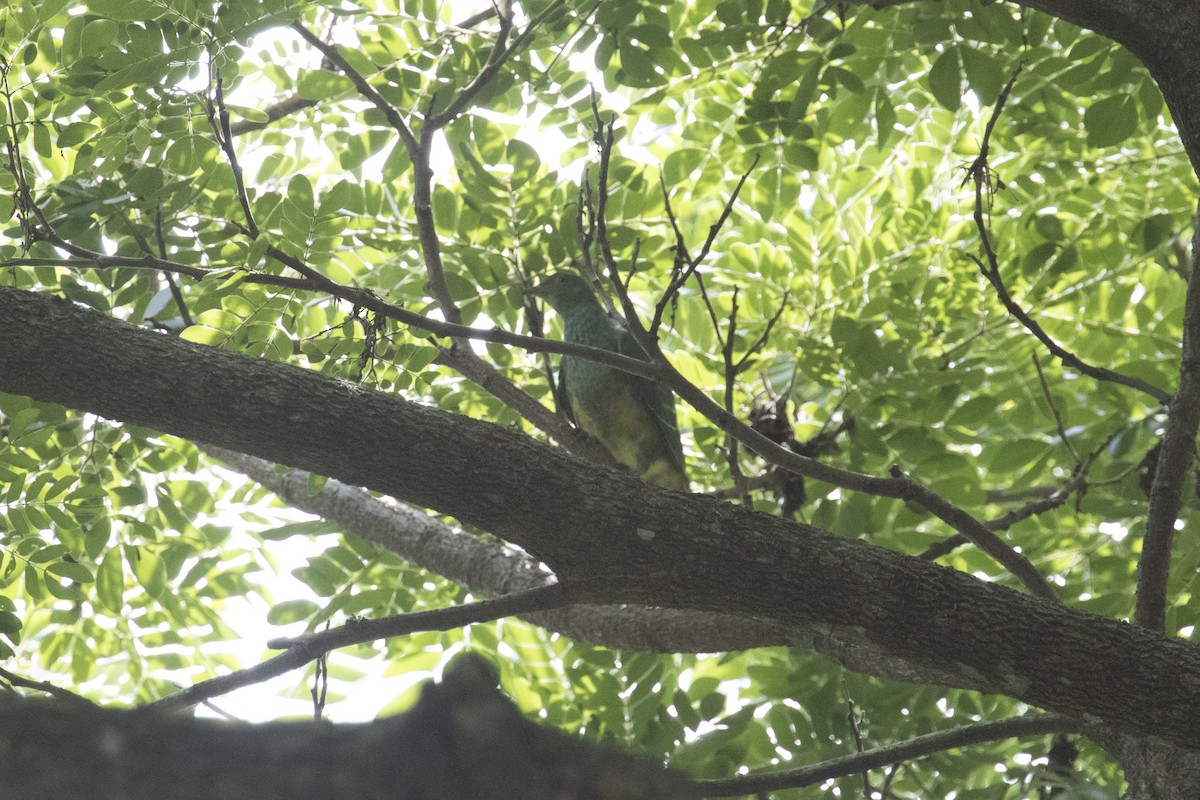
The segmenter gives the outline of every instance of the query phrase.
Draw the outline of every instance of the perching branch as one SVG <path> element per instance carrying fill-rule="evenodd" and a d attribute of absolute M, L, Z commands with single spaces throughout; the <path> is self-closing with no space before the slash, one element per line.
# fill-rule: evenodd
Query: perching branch
<path fill-rule="evenodd" d="M 595 141 L 599 148 L 600 156 L 595 223 L 597 242 L 630 332 L 657 370 L 651 377 L 673 390 L 718 428 L 771 463 L 804 476 L 821 480 L 849 489 L 913 502 L 937 516 L 1002 565 L 1033 593 L 1048 599 L 1057 599 L 1054 591 L 1029 560 L 964 510 L 907 476 L 898 468 L 893 468 L 890 478 L 880 478 L 846 471 L 800 455 L 772 441 L 748 426 L 681 375 L 664 356 L 653 333 L 642 325 L 625 285 L 620 280 L 618 267 L 608 239 L 605 217 L 608 165 L 614 138 L 612 124 L 604 125 L 594 93 L 592 107 L 596 125 Z M 717 234 L 710 228 L 710 241 Z"/>
<path fill-rule="evenodd" d="M 651 337 L 652 363 L 600 349 L 513 333 L 499 329 L 483 330 L 429 318 L 385 302 L 366 289 L 341 286 L 315 272 L 310 280 L 288 279 L 286 285 L 322 291 L 402 323 L 455 339 L 473 339 L 517 346 L 532 352 L 548 352 L 582 357 L 661 382 L 675 391 L 715 425 L 770 462 L 800 474 L 849 489 L 915 502 L 945 521 L 1010 570 L 1034 593 L 1049 599 L 1055 595 L 1029 562 L 966 512 L 908 478 L 879 478 L 833 467 L 795 453 L 769 440 L 730 414 L 680 374 L 665 359 Z M 476 357 L 469 357 L 464 347 L 451 351 L 459 360 L 455 367 L 486 390 L 508 382 Z M 112 266 L 136 265 L 200 276 L 210 275 L 212 271 L 164 262 L 150 257 L 118 260 L 88 252 L 85 266 L 108 263 Z M 532 420 L 544 430 L 564 432 L 561 441 L 570 441 L 567 425 L 538 402 L 529 400 L 542 410 L 528 409 L 538 417 Z M 632 315 L 631 330 L 645 348 L 647 333 Z M 258 275 L 254 282 L 284 285 L 283 277 Z M 303 264 L 288 254 L 267 252 L 288 265 Z M 622 300 L 629 314 L 633 306 L 626 293 Z M 29 259 L 15 259 L 11 263 L 29 263 Z M 484 366 L 474 371 L 472 361 Z"/>

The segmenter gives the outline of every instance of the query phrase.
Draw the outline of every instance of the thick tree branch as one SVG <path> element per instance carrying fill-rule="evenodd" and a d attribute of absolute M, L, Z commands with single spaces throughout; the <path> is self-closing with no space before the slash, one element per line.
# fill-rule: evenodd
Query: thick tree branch
<path fill-rule="evenodd" d="M 519 544 L 551 567 L 564 583 L 576 578 L 613 580 L 612 602 L 735 615 L 784 627 L 824 626 L 829 638 L 858 637 L 889 653 L 973 687 L 1006 694 L 1030 704 L 1200 749 L 1200 648 L 1138 627 L 1081 613 L 903 555 L 707 498 L 655 489 L 626 474 L 590 465 L 514 431 L 439 411 L 286 365 L 256 360 L 141 330 L 58 299 L 0 288 L 0 388 L 312 470 L 438 510 Z"/>
<path fill-rule="evenodd" d="M 428 515 L 329 478 L 318 494 L 309 493 L 309 474 L 302 469 L 280 474 L 270 462 L 206 445 L 202 449 L 272 491 L 291 507 L 318 515 L 341 526 L 344 531 L 380 545 L 423 568 L 443 576 L 476 593 L 495 596 L 545 584 L 552 576 L 535 560 L 517 549 L 449 527 Z M 573 638 L 622 649 L 658 652 L 734 651 L 769 646 L 790 646 L 816 652 L 854 671 L 907 682 L 955 683 L 955 677 L 940 675 L 928 665 L 897 658 L 866 639 L 846 632 L 834 639 L 822 625 L 781 625 L 722 613 L 633 606 L 585 605 L 527 615 L 529 621 Z"/>
<path fill-rule="evenodd" d="M 839 469 L 800 455 L 768 438 L 742 422 L 727 408 L 722 408 L 704 392 L 684 378 L 668 361 L 659 347 L 656 335 L 642 324 L 628 292 L 627 283 L 622 283 L 616 258 L 612 250 L 606 223 L 608 176 L 614 140 L 613 124 L 604 122 L 593 91 L 591 103 L 595 128 L 594 141 L 599 150 L 596 208 L 594 218 L 595 234 L 608 276 L 619 301 L 628 329 L 657 370 L 654 378 L 672 389 L 731 438 L 776 465 L 804 476 L 824 480 L 839 486 L 885 497 L 903 498 L 922 507 L 949 525 L 1006 568 L 1033 593 L 1047 599 L 1057 599 L 1054 591 L 1029 560 L 967 512 L 894 468 L 890 478 L 877 478 Z M 709 246 L 732 210 L 737 191 L 726 204 L 724 213 L 712 227 L 705 247 Z"/>
<path fill-rule="evenodd" d="M 763 436 L 721 407 L 672 367 L 654 343 L 655 364 L 608 351 L 559 341 L 517 334 L 499 329 L 484 330 L 425 317 L 382 300 L 366 289 L 337 285 L 289 255 L 269 247 L 269 254 L 309 277 L 303 278 L 250 274 L 245 279 L 258 283 L 283 285 L 322 291 L 388 318 L 441 335 L 457 339 L 474 339 L 518 346 L 530 352 L 544 352 L 578 356 L 657 380 L 671 388 L 724 432 L 770 462 L 790 471 L 852 490 L 914 502 L 947 523 L 1016 576 L 1033 593 L 1053 600 L 1054 592 L 1028 560 L 971 515 L 915 481 L 899 474 L 887 479 L 841 469 L 795 453 Z M 560 442 L 580 448 L 579 435 L 553 414 L 507 381 L 466 348 L 443 349 L 442 358 L 478 384 L 500 397 Z M 81 257 L 63 262 L 75 266 L 127 266 L 174 271 L 204 277 L 215 272 L 166 262 L 149 256 L 137 258 L 109 257 L 85 251 Z M 647 332 L 636 322 L 630 326 L 644 337 Z M 14 259 L 11 263 L 28 264 L 32 259 Z"/>
<path fill-rule="evenodd" d="M 59 703 L 12 700 L 0 703 L 0 752 L 6 753 L 5 796 L 25 800 L 96 798 L 131 800 L 277 800 L 430 800 L 434 798 L 491 798 L 545 800 L 596 798 L 596 787 L 605 787 L 605 800 L 698 800 L 699 795 L 687 778 L 652 761 L 581 740 L 527 720 L 497 688 L 495 672 L 477 656 L 453 661 L 439 684 L 426 684 L 414 709 L 402 715 L 365 724 L 278 723 L 267 725 L 239 725 L 138 710 L 82 709 Z"/>

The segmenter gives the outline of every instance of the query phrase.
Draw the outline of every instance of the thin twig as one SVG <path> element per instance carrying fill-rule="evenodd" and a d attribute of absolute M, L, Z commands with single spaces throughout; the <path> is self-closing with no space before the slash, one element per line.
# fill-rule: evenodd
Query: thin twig
<path fill-rule="evenodd" d="M 721 341 L 721 350 L 724 369 L 724 405 L 727 412 L 732 416 L 735 383 L 737 373 L 733 359 L 733 348 L 737 323 L 738 307 L 738 288 L 734 287 L 726 334 Z M 744 505 L 751 506 L 751 499 L 749 493 L 745 488 L 746 478 L 739 464 L 739 445 L 736 439 L 726 433 L 726 450 L 730 473 L 734 486 L 742 489 L 742 500 Z M 718 336 L 720 339 L 720 331 L 718 327 Z"/>
<path fill-rule="evenodd" d="M 761 349 L 769 340 L 770 335 L 774 327 L 781 318 L 791 294 L 785 291 L 779 307 L 771 318 L 758 338 L 745 351 L 735 366 L 739 374 L 749 366 L 749 359 Z"/>
<path fill-rule="evenodd" d="M 360 619 L 352 620 L 337 628 L 297 637 L 282 637 L 268 640 L 267 648 L 284 650 L 299 647 L 316 648 L 323 652 L 342 647 L 420 632 L 451 630 L 469 625 L 517 615 L 560 609 L 575 603 L 574 594 L 564 590 L 564 584 L 554 583 L 535 587 L 499 597 L 466 604 L 373 619 Z"/>
<path fill-rule="evenodd" d="M 20 687 L 46 693 L 57 699 L 67 701 L 77 705 L 94 707 L 95 703 L 84 697 L 45 681 L 35 681 L 16 674 L 0 667 L 0 680 L 6 683 L 11 687 Z"/>
<path fill-rule="evenodd" d="M 1090 487 L 1105 485 L 1110 481 L 1092 482 L 1088 480 L 1090 470 L 1100 455 L 1104 453 L 1118 433 L 1112 433 L 1084 459 L 1078 463 L 1072 477 L 1060 487 L 1038 487 L 1026 493 L 1013 492 L 1011 498 L 1034 497 L 1030 502 L 999 517 L 983 522 L 989 530 L 998 531 L 1007 530 L 1020 521 L 1045 513 L 1061 506 L 1072 496 L 1086 491 Z M 959 533 L 930 546 L 916 557 L 926 560 L 932 560 L 948 554 L 958 547 L 967 543 L 967 539 Z"/>
<path fill-rule="evenodd" d="M 242 209 L 247 231 L 251 239 L 256 239 L 259 233 L 245 185 L 243 171 L 238 160 L 230 125 L 230 118 L 224 99 L 223 80 L 218 69 L 213 80 L 210 75 L 213 85 L 213 95 L 206 109 L 209 122 L 218 145 L 225 155 L 233 174 L 235 185 L 235 191 Z M 209 62 L 210 74 L 212 71 L 212 62 L 210 57 Z"/>
<path fill-rule="evenodd" d="M 698 254 L 693 258 L 688 259 L 686 266 L 677 275 L 673 274 L 672 279 L 656 306 L 649 329 L 653 334 L 659 327 L 666 307 L 682 287 L 707 257 L 721 229 L 732 214 L 734 205 L 746 181 L 758 164 L 760 155 L 756 154 L 750 168 L 742 175 L 723 208 L 717 220 L 710 225 L 708 235 Z M 676 224 L 677 240 L 681 238 Z"/>
<path fill-rule="evenodd" d="M 165 270 L 162 274 L 168 286 L 185 327 L 191 326 L 194 322 L 190 314 L 181 290 L 172 273 Z M 155 208 L 154 225 L 155 237 L 159 258 L 167 260 L 168 250 L 163 229 L 163 224 L 161 206 Z"/>
<path fill-rule="evenodd" d="M 1047 380 L 1036 353 L 1031 353 L 1031 357 L 1036 370 L 1044 397 L 1051 411 L 1056 423 L 1056 428 L 1061 440 L 1068 449 L 1076 463 L 1080 463 L 1080 458 L 1066 432 L 1062 416 L 1060 411 L 1052 396 Z"/>
<path fill-rule="evenodd" d="M 992 131 L 1021 69 L 1019 66 L 999 96 L 987 124 L 979 155 L 966 169 L 964 181 L 971 180 L 974 184 L 974 209 L 973 218 L 983 246 L 986 263 L 973 254 L 968 254 L 995 290 L 998 297 L 1010 315 L 1016 319 L 1056 357 L 1064 364 L 1094 379 L 1116 383 L 1144 392 L 1163 404 L 1169 403 L 1172 395 L 1139 378 L 1088 364 L 1061 346 L 1034 320 L 1012 298 L 1002 278 L 996 253 L 992 244 L 987 223 L 984 218 L 984 187 L 991 188 L 992 172 L 987 160 Z"/>
<path fill-rule="evenodd" d="M 599 163 L 596 194 L 597 198 L 594 218 L 596 237 L 607 274 L 616 287 L 620 288 L 619 270 L 612 249 L 607 227 L 608 177 L 612 150 L 614 143 L 614 131 L 612 122 L 605 123 L 600 113 L 597 96 L 593 87 L 591 94 L 591 106 L 596 127 L 593 139 L 599 150 Z"/>
<path fill-rule="evenodd" d="M 906 475 L 897 467 L 892 468 L 890 478 L 880 478 L 839 469 L 791 451 L 749 427 L 728 410 L 716 404 L 708 395 L 682 376 L 664 356 L 654 335 L 642 325 L 627 291 L 622 284 L 608 238 L 605 217 L 608 169 L 614 139 L 612 124 L 604 125 L 594 91 L 591 102 L 596 128 L 594 139 L 599 148 L 600 164 L 596 193 L 597 203 L 595 219 L 598 243 L 630 332 L 656 369 L 651 377 L 671 389 L 724 432 L 773 464 L 807 477 L 825 481 L 846 488 L 914 502 L 945 522 L 1002 565 L 1033 593 L 1047 599 L 1058 600 L 1054 590 L 1028 559 L 967 512 Z M 710 228 L 710 240 L 716 237 Z"/>
<path fill-rule="evenodd" d="M 367 99 L 384 115 L 388 122 L 400 137 L 406 148 L 410 150 L 416 149 L 416 138 L 398 110 L 393 106 L 356 70 L 341 56 L 336 47 L 312 33 L 298 21 L 288 27 L 320 52 L 329 63 L 335 66 L 350 80 L 361 95 Z"/>

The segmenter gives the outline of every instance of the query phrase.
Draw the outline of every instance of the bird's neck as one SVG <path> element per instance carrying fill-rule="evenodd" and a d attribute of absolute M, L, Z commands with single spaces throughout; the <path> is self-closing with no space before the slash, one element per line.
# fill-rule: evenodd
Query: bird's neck
<path fill-rule="evenodd" d="M 600 330 L 605 330 L 612 324 L 608 315 L 598 301 L 594 298 L 588 297 L 572 304 L 572 306 L 563 313 L 565 334 L 569 339 L 575 335 L 583 335 Z"/>

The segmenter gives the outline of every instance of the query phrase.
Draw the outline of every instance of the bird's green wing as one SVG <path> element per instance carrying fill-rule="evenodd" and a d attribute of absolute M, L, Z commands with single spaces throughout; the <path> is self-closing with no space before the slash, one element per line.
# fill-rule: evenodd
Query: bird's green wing
<path fill-rule="evenodd" d="M 657 382 L 644 378 L 627 374 L 637 400 L 643 407 L 650 411 L 655 424 L 657 434 L 670 454 L 673 465 L 682 473 L 686 474 L 680 434 L 677 426 L 675 397 L 671 390 Z M 646 360 L 646 355 L 631 333 L 621 323 L 614 323 L 617 334 L 615 349 L 618 353 L 642 360 Z"/>
<path fill-rule="evenodd" d="M 564 357 L 560 362 L 556 385 L 554 387 L 554 397 L 560 409 L 572 424 L 578 426 L 578 421 L 571 400 L 569 381 L 569 369 L 570 359 Z"/>

